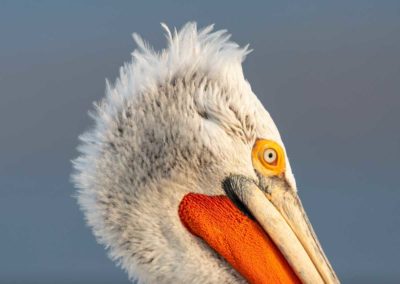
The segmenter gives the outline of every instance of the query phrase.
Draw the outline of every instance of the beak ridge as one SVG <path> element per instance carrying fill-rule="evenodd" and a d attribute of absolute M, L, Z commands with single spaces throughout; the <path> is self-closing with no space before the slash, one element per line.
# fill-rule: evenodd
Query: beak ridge
<path fill-rule="evenodd" d="M 277 190 L 269 196 L 266 196 L 278 210 L 296 235 L 303 247 L 321 275 L 325 283 L 340 283 L 322 248 L 305 212 L 300 199 L 296 193 L 285 189 L 283 190 Z"/>

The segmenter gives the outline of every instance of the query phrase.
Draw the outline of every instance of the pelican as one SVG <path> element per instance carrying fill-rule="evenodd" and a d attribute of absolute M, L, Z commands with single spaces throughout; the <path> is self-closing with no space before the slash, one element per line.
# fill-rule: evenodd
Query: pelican
<path fill-rule="evenodd" d="M 324 253 L 303 209 L 283 142 L 272 118 L 253 92 L 242 71 L 242 63 L 250 51 L 248 46 L 242 47 L 231 41 L 226 30 L 214 31 L 212 25 L 199 30 L 196 24 L 189 22 L 179 30 L 171 30 L 163 23 L 168 46 L 158 53 L 137 34 L 132 34 L 138 46 L 132 54 L 132 61 L 121 68 L 119 77 L 113 85 L 106 81 L 106 97 L 95 105 L 93 128 L 81 136 L 80 155 L 74 162 L 73 180 L 76 185 L 78 202 L 98 242 L 104 245 L 111 259 L 126 271 L 130 280 L 144 283 L 340 283 Z"/>

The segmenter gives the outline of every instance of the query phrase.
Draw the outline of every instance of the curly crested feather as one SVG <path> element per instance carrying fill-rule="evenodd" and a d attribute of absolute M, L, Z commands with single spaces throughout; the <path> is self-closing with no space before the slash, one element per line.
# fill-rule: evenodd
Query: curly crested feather
<path fill-rule="evenodd" d="M 132 62 L 123 66 L 114 87 L 107 82 L 106 98 L 94 106 L 96 110 L 92 115 L 95 123 L 93 129 L 81 136 L 80 155 L 75 161 L 73 179 L 78 189 L 78 201 L 98 241 L 108 249 L 110 257 L 126 270 L 131 278 L 143 283 L 156 282 L 174 283 L 187 281 L 193 283 L 234 283 L 244 281 L 229 265 L 201 241 L 188 234 L 180 222 L 177 213 L 178 203 L 187 192 L 222 194 L 221 181 L 225 175 L 238 171 L 254 177 L 250 157 L 244 159 L 257 136 L 272 137 L 277 141 L 281 141 L 275 125 L 252 91 L 243 74 L 241 64 L 249 50 L 229 41 L 229 36 L 224 30 L 213 32 L 212 25 L 198 31 L 195 23 L 188 23 L 179 31 L 171 32 L 165 25 L 168 47 L 158 54 L 137 35 L 133 36 L 139 48 L 132 53 Z M 287 175 L 290 179 L 292 175 L 288 166 Z"/>

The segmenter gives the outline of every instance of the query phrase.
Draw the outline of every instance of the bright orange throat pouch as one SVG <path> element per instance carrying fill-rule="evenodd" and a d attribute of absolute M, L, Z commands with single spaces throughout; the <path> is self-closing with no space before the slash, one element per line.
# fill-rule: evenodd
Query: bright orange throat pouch
<path fill-rule="evenodd" d="M 182 222 L 191 233 L 201 238 L 213 249 L 217 252 L 250 283 L 301 283 L 295 274 L 283 256 L 273 242 L 257 222 L 251 219 L 241 212 L 231 201 L 227 196 L 210 196 L 201 194 L 189 193 L 182 200 L 179 207 L 179 215 Z"/>

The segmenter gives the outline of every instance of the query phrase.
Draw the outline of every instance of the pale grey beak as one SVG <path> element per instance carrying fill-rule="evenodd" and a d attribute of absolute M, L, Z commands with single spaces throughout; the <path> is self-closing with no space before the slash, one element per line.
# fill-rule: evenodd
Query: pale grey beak
<path fill-rule="evenodd" d="M 283 183 L 272 190 L 267 192 L 260 189 L 256 182 L 245 177 L 241 176 L 231 176 L 224 181 L 224 188 L 227 194 L 242 210 L 247 211 L 255 218 L 271 238 L 289 263 L 296 274 L 303 283 L 339 283 L 338 279 L 323 251 L 305 212 L 297 193 L 284 187 Z"/>

